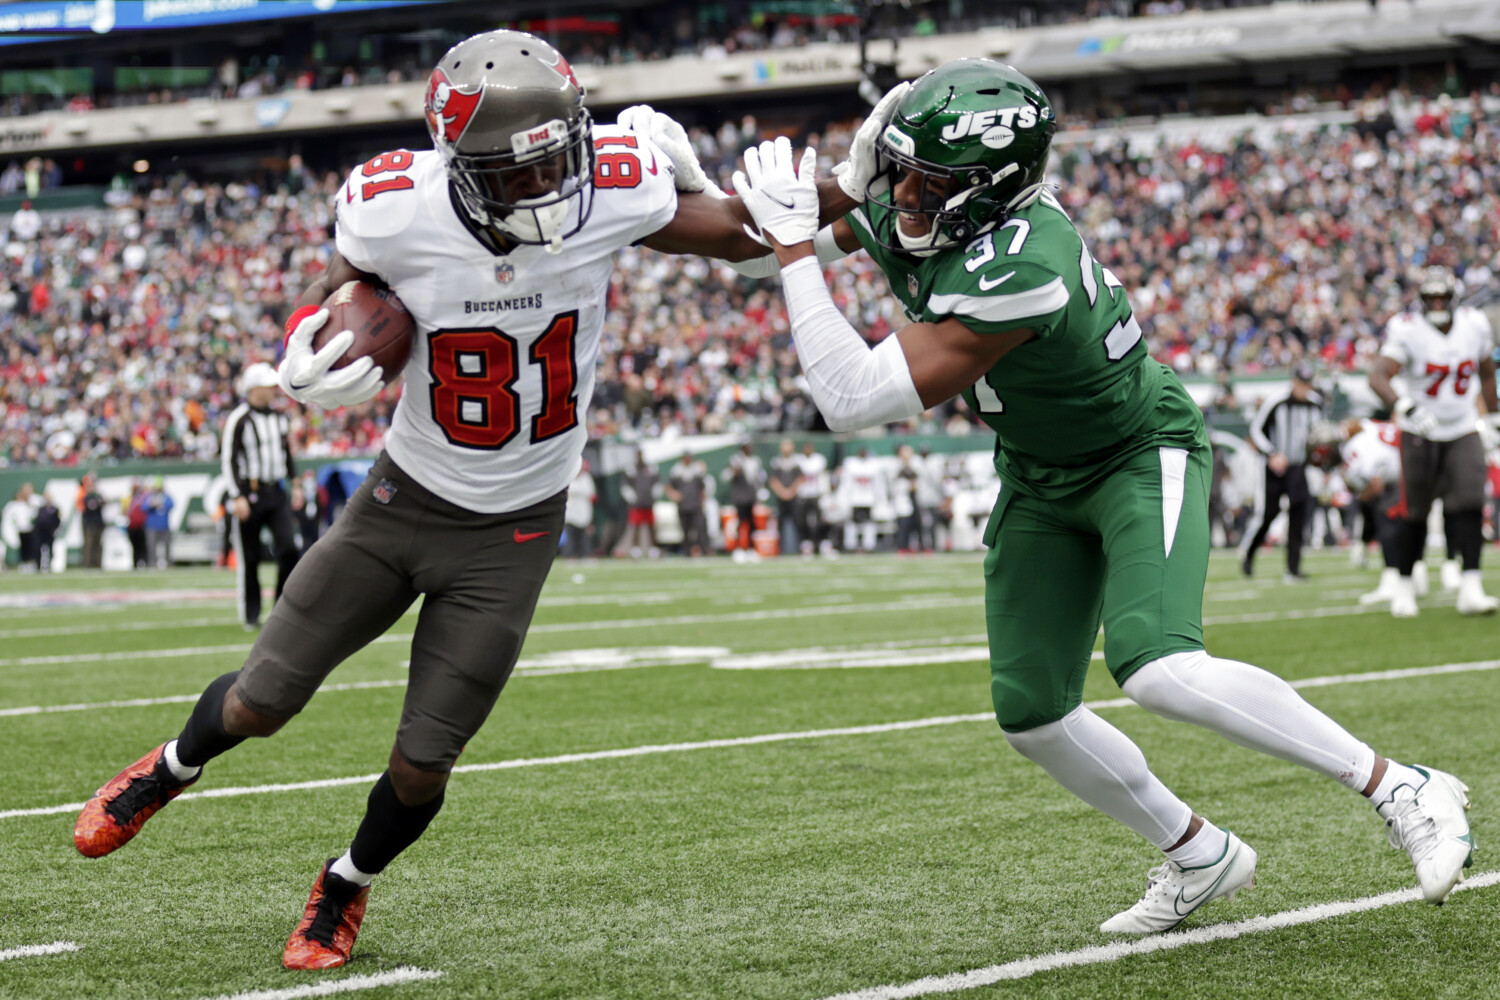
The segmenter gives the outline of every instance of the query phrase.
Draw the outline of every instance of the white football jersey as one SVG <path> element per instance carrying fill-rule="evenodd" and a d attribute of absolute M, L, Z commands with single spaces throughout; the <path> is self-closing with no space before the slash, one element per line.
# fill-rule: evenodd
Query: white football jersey
<path fill-rule="evenodd" d="M 538 502 L 566 488 L 579 472 L 614 254 L 664 227 L 676 214 L 677 198 L 669 162 L 647 139 L 613 125 L 595 125 L 593 132 L 597 161 L 592 210 L 582 230 L 566 238 L 558 255 L 528 244 L 496 256 L 476 234 L 452 197 L 444 162 L 437 150 L 385 152 L 355 170 L 337 196 L 337 250 L 353 267 L 375 274 L 388 283 L 416 321 L 418 338 L 404 371 L 405 386 L 385 442 L 390 457 L 419 483 L 453 503 L 479 513 L 510 512 Z M 563 232 L 577 224 L 578 199 L 574 199 Z"/>
<path fill-rule="evenodd" d="M 845 502 L 852 507 L 874 507 L 886 499 L 886 476 L 880 459 L 874 457 L 864 458 L 854 455 L 845 459 L 842 467 L 841 488 Z"/>
<path fill-rule="evenodd" d="M 1367 420 L 1361 422 L 1361 429 L 1341 446 L 1341 455 L 1344 463 L 1343 478 L 1351 490 L 1361 493 L 1377 478 L 1387 486 L 1400 482 L 1401 470 L 1398 430 L 1393 423 Z"/>
<path fill-rule="evenodd" d="M 1478 366 L 1480 361 L 1491 357 L 1494 347 L 1494 334 L 1485 313 L 1469 306 L 1454 309 L 1452 324 L 1447 335 L 1441 332 L 1418 313 L 1404 313 L 1393 317 L 1387 325 L 1381 354 L 1402 365 L 1400 390 L 1437 418 L 1440 427 L 1431 439 L 1443 441 L 1454 440 L 1474 431 L 1477 416 Z"/>

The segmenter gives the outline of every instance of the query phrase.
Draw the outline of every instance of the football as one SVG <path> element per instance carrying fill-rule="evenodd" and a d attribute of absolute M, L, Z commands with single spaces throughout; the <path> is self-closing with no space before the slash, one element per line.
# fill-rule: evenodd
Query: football
<path fill-rule="evenodd" d="M 370 357 L 375 365 L 382 369 L 384 382 L 388 384 L 401 374 L 410 354 L 416 333 L 416 325 L 406 308 L 389 288 L 355 280 L 343 284 L 323 303 L 329 312 L 328 320 L 313 336 L 313 350 L 318 350 L 337 334 L 345 329 L 354 331 L 355 341 L 332 368 L 339 369 L 362 357 Z"/>

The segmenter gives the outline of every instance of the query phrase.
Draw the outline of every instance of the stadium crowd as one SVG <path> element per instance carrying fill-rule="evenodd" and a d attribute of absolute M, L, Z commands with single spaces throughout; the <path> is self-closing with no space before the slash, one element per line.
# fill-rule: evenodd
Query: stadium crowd
<path fill-rule="evenodd" d="M 1500 207 L 1500 120 L 1476 100 L 1425 104 L 1400 128 L 1376 100 L 1353 126 L 1309 129 L 1305 121 L 1260 135 L 1191 140 L 1143 150 L 1113 138 L 1058 143 L 1052 160 L 1060 197 L 1091 238 L 1094 252 L 1129 288 L 1153 354 L 1186 374 L 1252 373 L 1315 358 L 1331 371 L 1360 367 L 1375 352 L 1382 323 L 1409 299 L 1411 270 L 1430 260 L 1453 264 L 1473 289 L 1491 283 Z M 291 300 L 321 271 L 331 249 L 332 200 L 342 176 L 315 176 L 295 157 L 281 176 L 223 186 L 167 176 L 112 210 L 41 218 L 25 209 L 5 220 L 0 291 L 1 464 L 74 463 L 148 456 L 214 457 L 222 415 L 234 404 L 236 374 L 252 361 L 276 361 Z M 817 416 L 800 383 L 778 282 L 747 280 L 712 262 L 629 249 L 616 267 L 591 423 L 594 435 L 655 436 L 742 430 L 785 431 L 814 427 Z M 296 449 L 309 457 L 370 452 L 379 446 L 399 389 L 394 385 L 370 404 L 333 413 L 305 412 L 296 419 Z M 879 273 L 863 254 L 829 267 L 837 303 L 876 341 L 904 322 Z M 726 186 L 736 155 L 762 128 L 747 119 L 692 135 L 707 168 Z M 845 151 L 852 129 L 847 123 L 811 137 L 827 170 Z M 967 432 L 973 424 L 955 405 L 927 415 L 911 430 Z"/>

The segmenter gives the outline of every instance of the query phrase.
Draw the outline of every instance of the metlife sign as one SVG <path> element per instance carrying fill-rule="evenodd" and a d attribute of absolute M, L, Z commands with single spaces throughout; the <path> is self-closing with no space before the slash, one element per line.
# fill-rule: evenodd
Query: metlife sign
<path fill-rule="evenodd" d="M 0 6 L 0 46 L 98 34 L 206 26 L 247 21 L 299 17 L 373 9 L 431 4 L 434 0 L 25 0 Z"/>

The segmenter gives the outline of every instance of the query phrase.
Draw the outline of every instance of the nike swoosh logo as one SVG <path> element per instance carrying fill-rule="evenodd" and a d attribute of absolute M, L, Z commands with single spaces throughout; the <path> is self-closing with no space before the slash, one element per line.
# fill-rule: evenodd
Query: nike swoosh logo
<path fill-rule="evenodd" d="M 651 155 L 652 157 L 650 168 L 647 168 L 649 173 L 653 175 L 658 175 L 658 169 L 653 151 Z"/>
<path fill-rule="evenodd" d="M 1233 858 L 1226 862 L 1224 872 L 1208 888 L 1191 898 L 1184 896 L 1184 890 L 1180 889 L 1174 904 L 1174 909 L 1177 914 L 1185 916 L 1191 913 L 1194 908 L 1215 891 L 1231 871 Z M 1185 904 L 1187 907 L 1186 911 L 1181 907 Z"/>
<path fill-rule="evenodd" d="M 550 533 L 545 531 L 529 533 L 523 533 L 518 527 L 514 532 L 513 538 L 515 543 L 520 544 L 542 537 Z"/>
<path fill-rule="evenodd" d="M 795 202 L 784 202 L 768 193 L 762 192 L 767 199 L 777 204 L 786 209 L 791 210 L 795 208 Z"/>
<path fill-rule="evenodd" d="M 978 279 L 978 285 L 981 291 L 989 291 L 1003 283 L 1010 278 L 1017 272 L 1012 271 L 995 280 L 991 281 L 982 276 Z"/>

